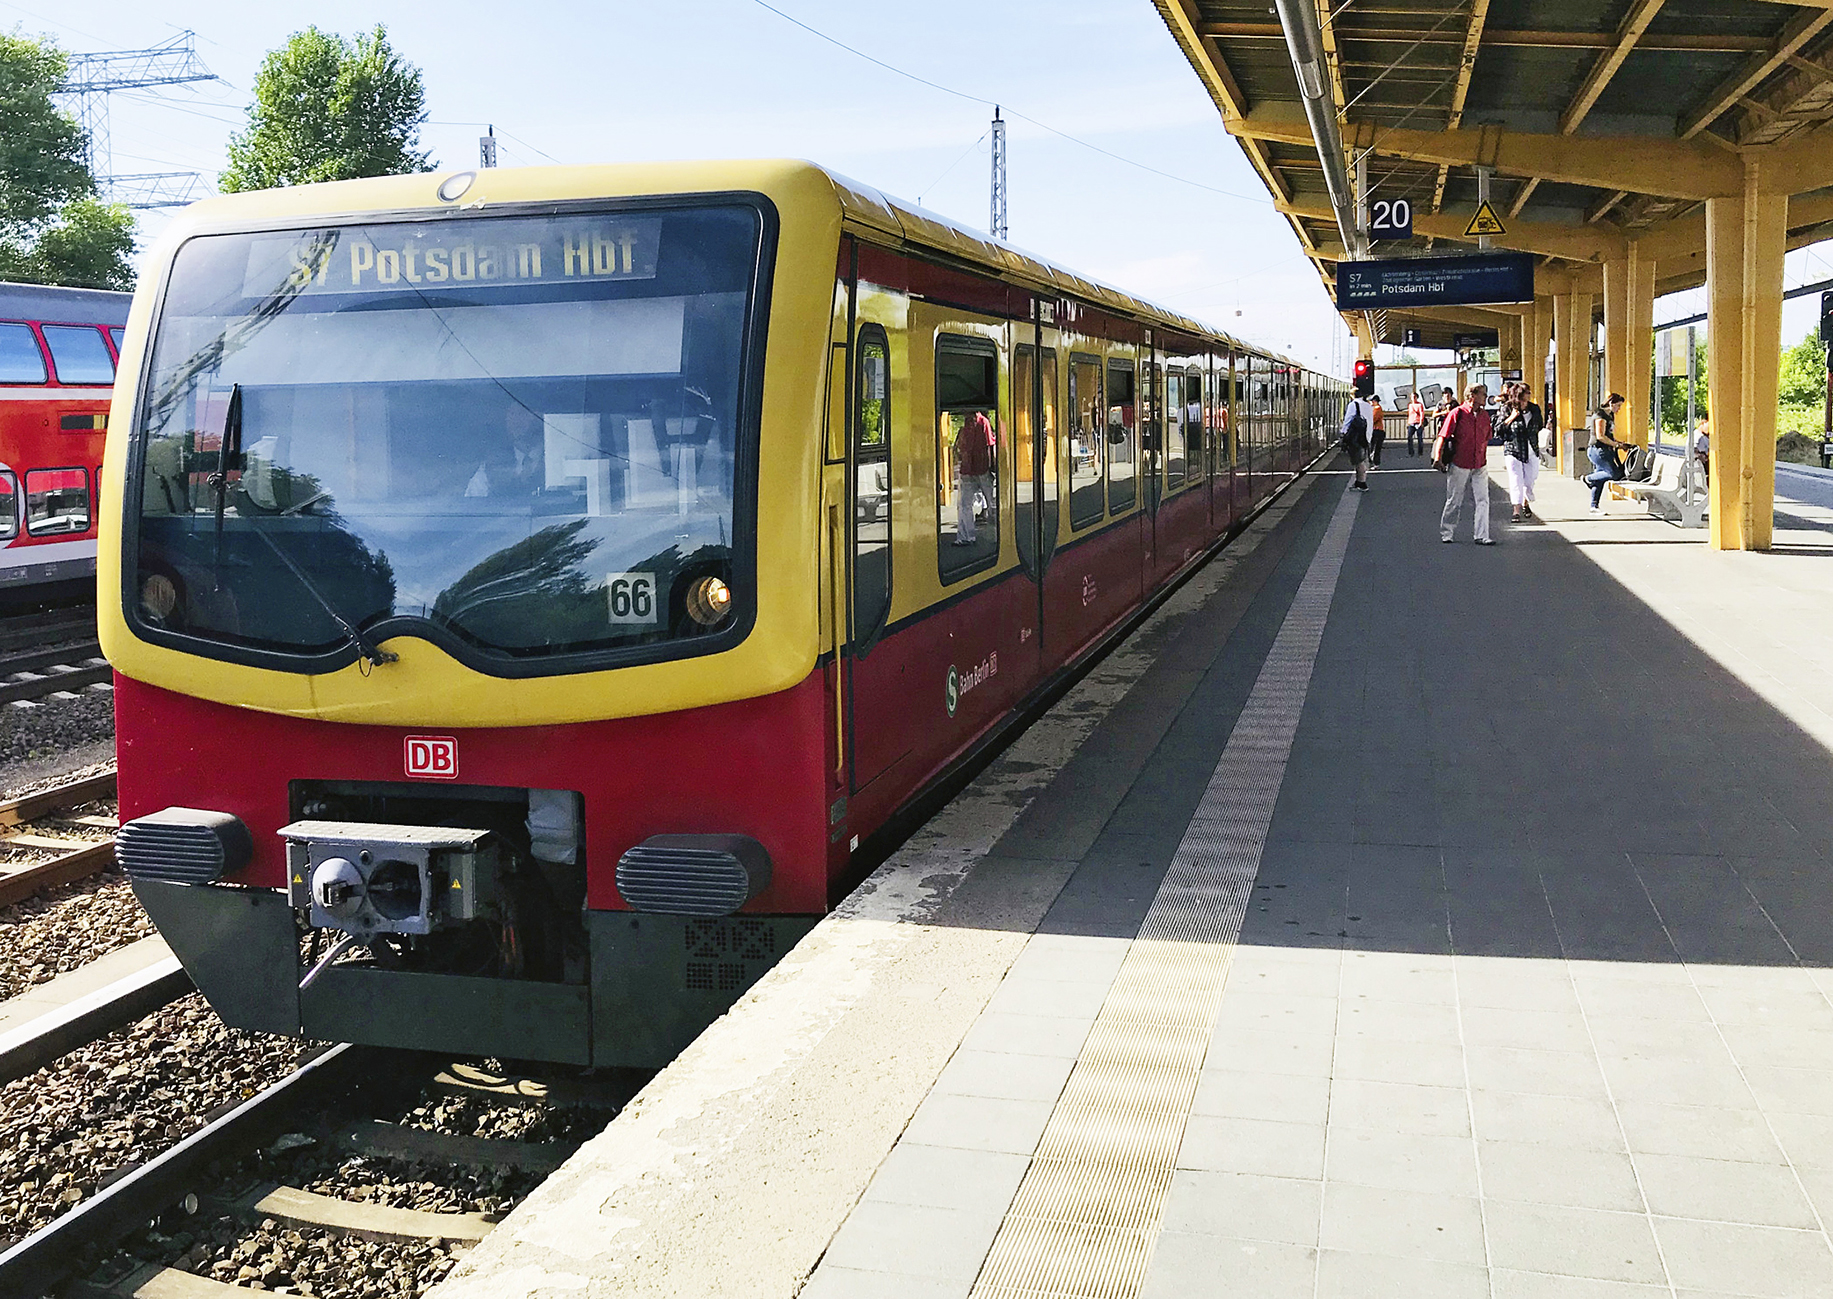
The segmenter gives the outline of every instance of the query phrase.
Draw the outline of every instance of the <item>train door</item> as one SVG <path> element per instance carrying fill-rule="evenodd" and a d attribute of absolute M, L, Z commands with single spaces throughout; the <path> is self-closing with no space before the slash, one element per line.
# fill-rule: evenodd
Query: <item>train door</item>
<path fill-rule="evenodd" d="M 893 473 L 891 423 L 894 414 L 891 352 L 888 334 L 879 323 L 861 323 L 855 330 L 850 394 L 851 569 L 851 653 L 846 659 L 852 793 L 864 788 L 904 755 L 910 745 L 889 694 L 895 683 L 881 680 L 870 655 L 888 625 L 892 596 Z"/>
<path fill-rule="evenodd" d="M 1159 356 L 1153 344 L 1151 331 L 1147 331 L 1140 359 L 1140 378 L 1137 409 L 1140 448 L 1139 467 L 1142 504 L 1140 527 L 1142 564 L 1141 577 L 1143 589 L 1152 590 L 1157 563 L 1158 541 L 1157 516 L 1162 494 L 1162 458 L 1164 395 L 1164 375 Z"/>
<path fill-rule="evenodd" d="M 1045 327 L 1045 304 L 1037 303 L 1032 323 L 1015 331 L 1032 339 L 1013 347 L 1011 394 L 1014 446 L 1015 532 L 1021 568 L 1034 582 L 1032 607 L 1035 615 L 1020 632 L 1026 642 L 1025 669 L 1044 667 L 1045 613 L 1045 576 L 1056 547 L 1060 508 L 1057 407 L 1058 363 L 1057 330 Z"/>

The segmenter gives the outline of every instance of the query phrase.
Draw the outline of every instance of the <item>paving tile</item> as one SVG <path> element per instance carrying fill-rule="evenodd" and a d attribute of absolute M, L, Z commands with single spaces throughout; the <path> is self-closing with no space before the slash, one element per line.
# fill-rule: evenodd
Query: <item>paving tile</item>
<path fill-rule="evenodd" d="M 1833 1069 L 1833 1033 L 1780 1024 L 1722 1025 L 1720 1030 L 1734 1057 L 1741 1063 L 1766 1065 L 1790 1068 Z"/>
<path fill-rule="evenodd" d="M 1517 1048 L 1470 1046 L 1465 1053 L 1471 1088 L 1478 1090 L 1498 1090 L 1606 1101 L 1609 1096 L 1596 1058 L 1588 1053 L 1556 1052 Z"/>
<path fill-rule="evenodd" d="M 1728 986 L 1709 984 L 1703 976 L 1700 980 L 1702 997 L 1716 1021 L 1725 1025 L 1782 1025 L 1823 1032 L 1833 1032 L 1833 1005 L 1819 988 L 1794 986 L 1772 976 L 1767 986 L 1736 985 Z"/>
<path fill-rule="evenodd" d="M 1073 1059 L 1077 1056 L 1093 1022 L 1093 1017 L 1079 1018 L 987 1012 L 980 1016 L 961 1043 L 962 1050 L 994 1050 L 1012 1053 Z"/>
<path fill-rule="evenodd" d="M 1688 1155 L 1647 1155 L 1636 1155 L 1635 1162 L 1650 1212 L 1658 1215 L 1782 1227 L 1819 1229 L 1819 1224 L 1791 1169 L 1785 1166 L 1706 1159 Z"/>
<path fill-rule="evenodd" d="M 1239 990 L 1259 990 L 1273 994 L 1335 997 L 1338 991 L 1340 954 L 1334 950 L 1324 951 L 1294 948 L 1272 949 L 1261 947 L 1252 949 L 1252 955 L 1237 954 L 1231 968 L 1228 984 L 1229 994 Z M 1266 954 L 1270 951 L 1280 952 L 1280 959 L 1271 959 Z"/>
<path fill-rule="evenodd" d="M 1334 1125 L 1430 1135 L 1470 1136 L 1469 1094 L 1460 1087 L 1427 1086 L 1341 1078 L 1332 1084 L 1329 1095 L 1329 1121 Z"/>
<path fill-rule="evenodd" d="M 1480 1090 L 1470 1093 L 1477 1137 L 1484 1139 L 1620 1152 L 1627 1147 L 1614 1108 L 1606 1101 L 1563 1096 L 1546 1096 L 1515 1092 Z"/>
<path fill-rule="evenodd" d="M 1071 1058 L 961 1049 L 956 1051 L 934 1084 L 934 1093 L 1024 1101 L 1041 1101 L 1055 1103 L 1074 1064 Z"/>
<path fill-rule="evenodd" d="M 1338 1040 L 1332 1073 L 1336 1078 L 1445 1087 L 1463 1087 L 1466 1078 L 1463 1048 L 1458 1046 L 1370 1037 L 1345 1037 Z"/>
<path fill-rule="evenodd" d="M 1398 1259 L 1369 1254 L 1324 1250 L 1319 1257 L 1317 1299 L 1489 1299 L 1490 1291 L 1486 1273 L 1482 1267 L 1414 1258 Z"/>
<path fill-rule="evenodd" d="M 1665 1285 L 1649 1285 L 1499 1269 L 1490 1271 L 1494 1299 L 1666 1299 L 1674 1293 Z"/>
<path fill-rule="evenodd" d="M 954 1209 L 980 1215 L 1004 1215 L 1030 1162 L 1026 1155 L 928 1145 L 905 1140 L 898 1143 L 874 1175 L 865 1192 L 863 1200 Z"/>
<path fill-rule="evenodd" d="M 1749 1088 L 1762 1110 L 1833 1116 L 1833 1086 L 1829 1086 L 1826 1071 L 1756 1065 L 1745 1065 L 1742 1071 Z"/>
<path fill-rule="evenodd" d="M 1477 1148 L 1484 1196 L 1493 1199 L 1573 1207 L 1640 1212 L 1645 1209 L 1630 1158 L 1621 1152 L 1508 1141 L 1480 1140 Z"/>
<path fill-rule="evenodd" d="M 1218 1032 L 1246 1030 L 1290 1033 L 1301 1032 L 1334 1033 L 1338 1014 L 1338 1000 L 1333 996 L 1308 995 L 1266 992 L 1238 987 L 1232 978 L 1223 998 L 1217 1020 Z"/>
<path fill-rule="evenodd" d="M 1319 1181 L 1238 1173 L 1187 1169 L 1175 1172 L 1163 1208 L 1161 1224 L 1163 1231 L 1310 1246 L 1317 1242 L 1323 1186 Z"/>
<path fill-rule="evenodd" d="M 852 1211 L 822 1257 L 825 1265 L 971 1284 L 981 1267 L 1001 1220 L 1000 1213 L 976 1214 L 951 1209 L 862 1201 Z"/>
<path fill-rule="evenodd" d="M 1701 1021 L 1684 1021 L 1612 1014 L 1588 1016 L 1590 1034 L 1599 1055 L 1637 1055 L 1677 1062 L 1694 1061 L 1725 1063 L 1732 1058 L 1716 1025 Z"/>
<path fill-rule="evenodd" d="M 1574 980 L 1582 1007 L 1587 1015 L 1608 1015 L 1699 1022 L 1708 1022 L 1710 1018 L 1706 1005 L 1696 990 L 1689 984 L 1621 977 L 1604 978 L 1576 973 Z"/>
<path fill-rule="evenodd" d="M 1020 980 L 1033 980 L 1111 983 L 1126 955 L 1129 944 L 1114 938 L 1044 935 L 1030 940 L 1011 966 L 1007 977 Z"/>
<path fill-rule="evenodd" d="M 1393 959 L 1385 954 L 1352 954 L 1345 958 L 1342 973 L 1342 993 L 1346 1000 L 1358 996 L 1387 1001 L 1399 1001 L 1454 1006 L 1457 1002 L 1457 984 L 1448 961 L 1442 960 L 1435 966 L 1426 958 Z"/>
<path fill-rule="evenodd" d="M 1328 1179 L 1364 1186 L 1462 1196 L 1477 1196 L 1478 1183 L 1473 1144 L 1468 1138 L 1331 1127 L 1329 1134 L 1327 1157 Z"/>
<path fill-rule="evenodd" d="M 1799 1168 L 1833 1168 L 1833 1116 L 1769 1112 L 1765 1115 L 1790 1161 Z"/>
<path fill-rule="evenodd" d="M 1644 1215 L 1575 1208 L 1495 1201 L 1486 1203 L 1485 1211 L 1492 1267 L 1627 1282 L 1662 1284 L 1666 1279 L 1650 1222 Z"/>
<path fill-rule="evenodd" d="M 1746 1108 L 1757 1103 L 1738 1068 L 1729 1060 L 1683 1060 L 1652 1056 L 1611 1054 L 1598 1056 L 1598 1063 L 1610 1085 L 1611 1094 L 1619 1101 L 1649 1101 L 1666 1105 L 1699 1105 L 1730 1109 Z"/>
<path fill-rule="evenodd" d="M 1339 1037 L 1366 1036 L 1398 1041 L 1428 1043 L 1455 1047 L 1461 1045 L 1463 1038 L 1456 1007 L 1450 1004 L 1387 1001 L 1370 998 L 1348 997 L 1340 1003 L 1342 1009 L 1334 1027 Z"/>
<path fill-rule="evenodd" d="M 1177 1162 L 1178 1169 L 1249 1173 L 1272 1177 L 1319 1178 L 1324 1172 L 1325 1130 L 1319 1125 L 1192 1115 L 1187 1122 Z"/>
<path fill-rule="evenodd" d="M 1267 1242 L 1220 1241 L 1214 1236 L 1165 1231 L 1159 1235 L 1138 1299 L 1189 1299 L 1193 1296 L 1249 1295 L 1256 1299 L 1315 1299 L 1317 1282 L 1317 1251 L 1313 1248 Z"/>
<path fill-rule="evenodd" d="M 800 1299 L 968 1299 L 973 1281 L 945 1281 L 932 1278 L 835 1266 L 824 1261 L 800 1292 Z"/>
<path fill-rule="evenodd" d="M 1616 1107 L 1632 1152 L 1638 1154 L 1668 1154 L 1761 1163 L 1783 1163 L 1783 1155 L 1763 1114 L 1756 1109 L 1685 1106 L 1626 1100 Z"/>
<path fill-rule="evenodd" d="M 1226 1033 L 1217 1032 L 1210 1044 L 1205 1063 L 1207 1067 L 1244 1071 L 1321 1076 L 1330 1075 L 1335 1046 L 1334 1039 L 1325 1034 L 1277 1033 L 1248 1030 L 1237 1030 Z"/>
<path fill-rule="evenodd" d="M 1576 1010 L 1509 1009 L 1466 1005 L 1462 1010 L 1463 1040 L 1469 1044 L 1557 1051 L 1588 1052 L 1593 1048 L 1585 1020 Z"/>
<path fill-rule="evenodd" d="M 1677 1287 L 1777 1299 L 1796 1299 L 1833 1294 L 1833 1256 L 1824 1233 L 1725 1223 L 1656 1218 L 1655 1227 L 1667 1265 Z"/>
<path fill-rule="evenodd" d="M 1377 1188 L 1331 1181 L 1324 1188 L 1321 1243 L 1325 1250 L 1429 1260 L 1482 1266 L 1486 1261 L 1481 1205 L 1476 1198 Z"/>
<path fill-rule="evenodd" d="M 1015 978 L 1009 974 L 988 1002 L 986 1012 L 1093 1019 L 1106 997 L 1111 982 L 1070 981 L 1039 978 Z"/>
<path fill-rule="evenodd" d="M 1329 1115 L 1333 1089 L 1328 1077 L 1245 1072 L 1222 1069 L 1207 1069 L 1201 1074 L 1191 1109 L 1192 1114 L 1280 1121 L 1322 1125 Z"/>
<path fill-rule="evenodd" d="M 903 1135 L 903 1140 L 923 1144 L 1031 1155 L 1054 1107 L 1048 1101 L 1018 1101 L 931 1093 L 920 1105 Z"/>

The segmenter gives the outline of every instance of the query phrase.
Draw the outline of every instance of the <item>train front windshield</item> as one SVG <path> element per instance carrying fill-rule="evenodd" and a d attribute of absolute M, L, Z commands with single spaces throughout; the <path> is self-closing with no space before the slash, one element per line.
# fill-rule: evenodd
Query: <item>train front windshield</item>
<path fill-rule="evenodd" d="M 513 662 L 515 675 L 714 647 L 744 623 L 754 401 L 748 363 L 759 344 L 752 314 L 765 226 L 759 210 L 734 204 L 570 215 L 478 217 L 196 237 L 179 250 L 161 310 L 137 428 L 129 525 L 130 618 L 155 639 L 178 636 L 191 649 L 312 670 L 347 662 L 387 635 L 421 634 L 480 667 Z"/>

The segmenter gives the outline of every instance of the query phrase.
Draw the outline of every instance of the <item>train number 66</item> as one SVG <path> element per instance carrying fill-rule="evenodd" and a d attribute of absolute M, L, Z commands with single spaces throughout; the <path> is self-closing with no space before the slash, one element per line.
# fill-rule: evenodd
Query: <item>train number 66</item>
<path fill-rule="evenodd" d="M 609 575 L 606 585 L 609 605 L 609 621 L 614 624 L 648 624 L 656 621 L 656 586 L 654 573 L 649 572 L 628 572 Z"/>

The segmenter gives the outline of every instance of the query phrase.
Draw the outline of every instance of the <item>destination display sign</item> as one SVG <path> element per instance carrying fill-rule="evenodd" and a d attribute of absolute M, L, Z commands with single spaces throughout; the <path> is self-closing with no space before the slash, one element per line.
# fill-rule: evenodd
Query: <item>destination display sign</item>
<path fill-rule="evenodd" d="M 1336 302 L 1340 311 L 1421 306 L 1527 302 L 1533 300 L 1533 255 L 1509 252 L 1443 257 L 1348 261 L 1337 263 Z"/>
<path fill-rule="evenodd" d="M 306 231 L 251 241 L 242 289 L 246 296 L 376 293 L 463 287 L 653 279 L 656 274 L 662 218 L 607 214 L 558 217 L 465 219 L 441 222 L 380 224 Z"/>

